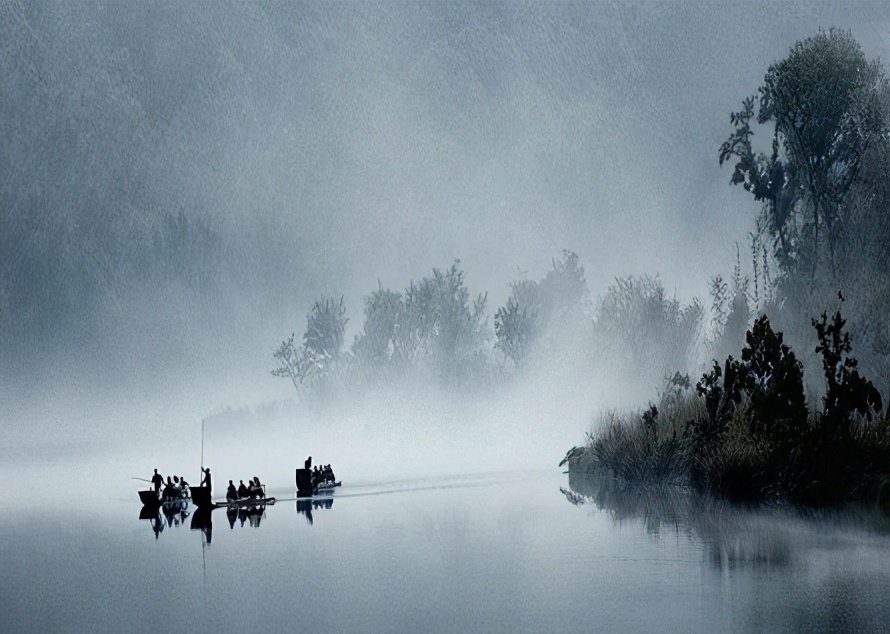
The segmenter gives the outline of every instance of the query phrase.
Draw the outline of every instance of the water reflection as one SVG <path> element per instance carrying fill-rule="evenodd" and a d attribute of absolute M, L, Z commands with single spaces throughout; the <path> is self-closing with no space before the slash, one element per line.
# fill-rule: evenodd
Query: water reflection
<path fill-rule="evenodd" d="M 304 515 L 308 524 L 311 525 L 314 523 L 313 510 L 331 509 L 334 501 L 333 497 L 326 497 L 324 498 L 299 498 L 295 499 L 295 509 L 296 513 Z"/>
<path fill-rule="evenodd" d="M 669 487 L 630 487 L 608 477 L 570 476 L 568 489 L 560 488 L 567 501 L 576 506 L 591 505 L 610 514 L 616 523 L 641 523 L 649 535 L 657 536 L 667 531 L 702 540 L 709 563 L 718 570 L 785 568 L 799 565 L 811 555 L 815 547 L 831 549 L 855 548 L 857 535 L 890 536 L 890 518 L 878 508 L 860 506 L 826 509 L 817 509 L 775 504 L 771 505 L 745 506 Z"/>
<path fill-rule="evenodd" d="M 212 513 L 213 509 L 208 507 L 198 507 L 192 518 L 190 529 L 194 531 L 196 530 L 201 531 L 206 544 L 212 543 Z"/>
<path fill-rule="evenodd" d="M 246 524 L 254 528 L 259 528 L 262 519 L 266 517 L 266 504 L 257 504 L 259 505 L 245 506 L 240 508 L 232 507 L 227 508 L 226 513 L 230 528 L 233 530 L 239 521 L 243 528 Z"/>
<path fill-rule="evenodd" d="M 150 524 L 157 540 L 160 534 L 166 529 L 177 528 L 184 524 L 190 513 L 188 500 L 174 500 L 163 504 L 153 505 L 145 505 L 140 509 L 139 520 L 147 520 Z"/>

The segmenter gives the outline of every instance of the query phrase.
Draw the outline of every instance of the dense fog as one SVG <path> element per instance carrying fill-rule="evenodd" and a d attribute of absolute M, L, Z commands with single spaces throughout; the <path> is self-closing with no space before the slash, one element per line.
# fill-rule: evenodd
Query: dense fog
<path fill-rule="evenodd" d="M 343 298 L 345 350 L 364 332 L 366 299 L 378 289 L 398 293 L 456 264 L 471 300 L 487 292 L 478 330 L 495 360 L 495 316 L 522 280 L 543 281 L 572 252 L 587 284 L 579 314 L 590 317 L 619 278 L 655 275 L 680 315 L 698 300 L 707 308 L 710 280 L 749 264 L 748 245 L 760 208 L 718 163 L 718 148 L 731 132 L 729 116 L 795 42 L 830 27 L 850 29 L 868 59 L 888 60 L 890 13 L 885 3 L 714 3 L 708 2 L 464 3 L 18 2 L 0 2 L 0 446 L 3 456 L 38 460 L 64 451 L 127 451 L 144 473 L 163 454 L 168 470 L 197 461 L 205 419 L 205 453 L 221 477 L 277 462 L 295 467 L 307 454 L 360 474 L 508 469 L 558 461 L 560 451 L 580 441 L 597 411 L 642 403 L 656 387 L 609 373 L 595 353 L 572 344 L 583 318 L 570 316 L 529 370 L 485 370 L 483 380 L 438 374 L 343 382 L 324 399 L 308 399 L 287 378 L 273 376 L 275 350 L 293 333 L 299 343 L 316 300 Z"/>

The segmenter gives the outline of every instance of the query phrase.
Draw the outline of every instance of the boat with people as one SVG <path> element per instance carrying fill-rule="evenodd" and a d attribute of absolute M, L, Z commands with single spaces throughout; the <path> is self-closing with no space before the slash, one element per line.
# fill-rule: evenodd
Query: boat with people
<path fill-rule="evenodd" d="M 225 503 L 215 503 L 215 507 L 227 506 L 233 509 L 264 506 L 267 504 L 271 505 L 275 503 L 275 498 L 270 496 L 266 496 L 266 486 L 260 482 L 259 478 L 255 476 L 249 480 L 249 484 L 245 485 L 244 481 L 240 479 L 240 486 L 236 488 L 234 484 L 233 480 L 229 480 Z"/>
<path fill-rule="evenodd" d="M 274 504 L 275 498 L 266 496 L 265 485 L 262 485 L 257 477 L 251 478 L 249 488 L 241 480 L 242 488 L 240 492 L 236 490 L 230 480 L 225 501 L 213 501 L 209 468 L 202 467 L 203 479 L 201 486 L 189 487 L 185 480 L 177 478 L 177 484 L 168 477 L 166 486 L 162 488 L 142 490 L 138 491 L 140 500 L 147 512 L 155 511 L 162 507 L 174 509 L 187 509 L 190 503 L 199 509 L 211 510 L 222 507 L 240 508 L 245 507 L 256 507 Z"/>
<path fill-rule="evenodd" d="M 217 507 L 225 506 L 231 509 L 235 509 L 257 507 L 268 505 L 274 505 L 276 501 L 276 497 L 253 498 L 227 499 L 225 503 L 218 503 Z"/>
<path fill-rule="evenodd" d="M 335 482 L 327 482 L 318 484 L 315 488 L 315 493 L 318 494 L 331 493 L 337 487 L 342 486 L 340 481 Z"/>
<path fill-rule="evenodd" d="M 332 469 L 329 464 L 313 468 L 311 463 L 312 459 L 310 455 L 305 462 L 303 468 L 296 469 L 295 479 L 298 498 L 307 498 L 320 495 L 328 495 L 332 494 L 335 488 L 341 486 L 341 481 L 336 480 Z"/>
<path fill-rule="evenodd" d="M 171 509 L 175 510 L 188 508 L 189 502 L 189 498 L 180 495 L 176 496 L 160 496 L 153 490 L 140 490 L 138 493 L 144 508 L 156 511 L 162 507 L 165 509 Z"/>
<path fill-rule="evenodd" d="M 178 507 L 183 505 L 187 507 L 192 495 L 192 489 L 184 479 L 177 476 L 168 476 L 165 484 L 162 478 L 155 468 L 155 473 L 152 479 L 147 481 L 154 486 L 154 489 L 140 490 L 138 494 L 143 505 L 152 508 L 162 506 Z"/>

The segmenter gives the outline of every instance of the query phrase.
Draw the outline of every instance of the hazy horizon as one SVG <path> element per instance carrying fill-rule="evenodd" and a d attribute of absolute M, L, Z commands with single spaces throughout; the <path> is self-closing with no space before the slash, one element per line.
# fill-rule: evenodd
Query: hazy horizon
<path fill-rule="evenodd" d="M 783 58 L 794 43 L 831 26 L 851 30 L 867 58 L 888 62 L 890 11 L 884 3 L 593 2 L 589 3 L 28 3 L 0 2 L 0 76 L 7 88 L 0 97 L 0 212 L 5 230 L 0 275 L 17 283 L 23 297 L 66 297 L 56 316 L 0 295 L 1 443 L 11 455 L 20 444 L 116 441 L 123 445 L 160 447 L 159 437 L 183 433 L 193 444 L 201 420 L 216 411 L 296 398 L 290 382 L 270 375 L 275 347 L 291 333 L 302 334 L 310 305 L 322 295 L 345 298 L 351 336 L 361 328 L 364 296 L 381 286 L 395 291 L 459 258 L 471 292 L 489 292 L 489 326 L 516 279 L 541 279 L 564 248 L 578 253 L 593 297 L 619 276 L 657 274 L 667 290 L 685 302 L 706 298 L 709 277 L 732 272 L 738 242 L 744 263 L 758 208 L 746 192 L 728 185 L 732 170 L 718 166 L 718 148 L 731 132 L 729 116 L 760 84 L 769 65 Z M 487 443 L 506 431 L 510 415 L 530 434 L 550 414 L 548 448 L 580 444 L 587 420 L 607 404 L 592 401 L 580 378 L 569 373 L 521 383 L 522 395 L 492 395 L 506 411 L 486 417 L 478 403 L 468 409 L 492 430 L 478 437 Z M 206 241 L 145 273 L 132 258 L 171 212 L 212 230 Z M 406 442 L 424 443 L 423 426 L 410 427 L 422 403 L 394 415 Z M 377 409 L 393 401 L 366 403 L 384 437 L 388 418 Z M 447 420 L 460 409 L 440 402 L 432 415 Z M 353 409 L 341 421 L 344 430 L 363 428 Z M 377 432 L 373 427 L 355 435 L 368 442 Z"/>

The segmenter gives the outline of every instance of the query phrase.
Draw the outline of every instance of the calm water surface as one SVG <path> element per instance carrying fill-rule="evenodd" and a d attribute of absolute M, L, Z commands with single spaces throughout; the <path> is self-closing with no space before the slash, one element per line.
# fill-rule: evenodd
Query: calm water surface
<path fill-rule="evenodd" d="M 330 502 L 308 509 L 297 504 L 287 486 L 270 492 L 280 500 L 257 515 L 228 516 L 223 508 L 212 512 L 212 527 L 192 529 L 195 513 L 141 519 L 133 481 L 80 494 L 76 504 L 64 490 L 32 503 L 7 499 L 0 520 L 0 631 L 156 631 L 467 632 L 887 630 L 890 625 L 890 536 L 886 520 L 865 512 L 807 513 L 781 509 L 746 511 L 662 492 L 630 496 L 594 485 L 572 482 L 558 470 L 358 484 L 344 483 Z"/>

